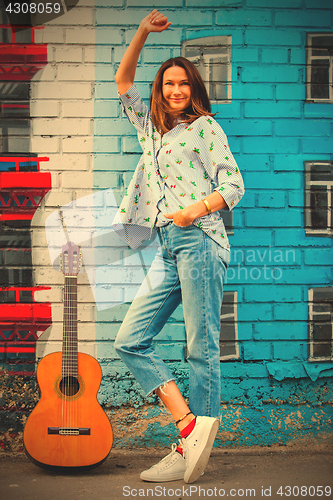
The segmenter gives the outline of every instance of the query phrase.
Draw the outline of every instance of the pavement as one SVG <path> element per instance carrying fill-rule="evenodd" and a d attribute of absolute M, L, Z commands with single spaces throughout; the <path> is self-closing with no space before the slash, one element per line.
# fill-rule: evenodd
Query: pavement
<path fill-rule="evenodd" d="M 139 475 L 142 470 L 150 467 L 170 451 L 165 449 L 134 449 L 112 448 L 109 456 L 103 464 L 92 470 L 67 473 L 42 469 L 34 465 L 23 453 L 9 454 L 0 454 L 0 500 L 84 500 L 93 499 L 104 500 L 145 499 L 155 500 L 160 499 L 175 500 L 217 498 L 259 498 L 282 499 L 295 498 L 302 499 L 333 498 L 333 444 L 239 448 L 235 449 L 214 448 L 208 465 L 204 474 L 195 483 L 187 484 L 181 480 L 164 483 L 150 483 L 140 480 Z"/>

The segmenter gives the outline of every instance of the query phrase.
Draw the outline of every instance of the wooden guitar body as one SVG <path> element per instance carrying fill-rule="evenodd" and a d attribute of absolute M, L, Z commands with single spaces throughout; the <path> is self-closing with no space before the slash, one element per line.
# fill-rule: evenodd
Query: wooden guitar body
<path fill-rule="evenodd" d="M 86 354 L 77 353 L 77 374 L 62 376 L 63 355 L 61 351 L 45 356 L 40 362 L 37 369 L 37 378 L 41 393 L 41 398 L 26 422 L 24 433 L 24 443 L 27 453 L 37 465 L 44 467 L 91 467 L 97 465 L 106 459 L 110 451 L 113 440 L 112 428 L 105 413 L 97 400 L 97 394 L 101 380 L 101 369 L 96 359 Z"/>

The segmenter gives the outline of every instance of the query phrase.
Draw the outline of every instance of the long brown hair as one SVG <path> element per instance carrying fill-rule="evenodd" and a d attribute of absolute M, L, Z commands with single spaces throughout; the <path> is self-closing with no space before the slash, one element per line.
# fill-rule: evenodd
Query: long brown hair
<path fill-rule="evenodd" d="M 207 115 L 214 116 L 211 112 L 211 107 L 210 102 L 205 85 L 199 72 L 192 62 L 183 57 L 171 58 L 164 62 L 158 71 L 154 83 L 150 99 L 151 118 L 154 125 L 158 132 L 162 134 L 166 133 L 174 127 L 180 115 L 184 115 L 183 122 L 191 123 L 199 117 Z M 170 108 L 164 99 L 162 91 L 163 77 L 165 70 L 173 66 L 177 66 L 183 68 L 186 72 L 190 86 L 191 92 L 191 105 L 186 109 L 178 112 Z"/>

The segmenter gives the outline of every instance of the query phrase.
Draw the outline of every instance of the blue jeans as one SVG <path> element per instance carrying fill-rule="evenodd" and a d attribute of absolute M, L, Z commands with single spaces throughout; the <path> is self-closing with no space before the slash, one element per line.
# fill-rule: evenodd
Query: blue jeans
<path fill-rule="evenodd" d="M 154 351 L 152 347 L 152 340 L 159 333 L 174 310 L 182 301 L 187 341 L 187 359 L 189 367 L 189 407 L 194 414 L 216 417 L 220 415 L 220 353 L 219 345 L 220 329 L 220 315 L 223 291 L 223 281 L 229 259 L 229 252 L 221 247 L 199 228 L 193 225 L 181 227 L 172 224 L 158 228 L 161 247 L 147 276 L 148 283 L 159 283 L 144 295 L 134 299 L 118 333 L 114 348 L 148 395 L 174 378 L 167 366 Z"/>

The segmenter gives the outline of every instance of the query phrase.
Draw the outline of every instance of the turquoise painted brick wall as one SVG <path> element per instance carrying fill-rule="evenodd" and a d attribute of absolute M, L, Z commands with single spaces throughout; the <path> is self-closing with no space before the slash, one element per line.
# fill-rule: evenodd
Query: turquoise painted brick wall
<path fill-rule="evenodd" d="M 237 292 L 237 319 L 239 358 L 221 362 L 221 424 L 218 446 L 288 443 L 299 440 L 332 438 L 332 362 L 312 363 L 308 360 L 308 290 L 313 287 L 332 286 L 332 238 L 306 236 L 304 228 L 304 161 L 333 160 L 333 104 L 305 103 L 306 55 L 306 33 L 311 32 L 333 32 L 333 8 L 331 0 L 207 0 L 203 11 L 201 0 L 116 0 L 96 0 L 95 137 L 94 176 L 96 189 L 111 187 L 119 204 L 137 163 L 141 150 L 134 131 L 122 115 L 114 82 L 107 79 L 116 70 L 126 47 L 132 38 L 139 21 L 155 6 L 173 21 L 170 30 L 163 34 L 150 36 L 140 58 L 136 78 L 137 86 L 144 100 L 149 98 L 149 87 L 162 60 L 179 55 L 182 40 L 227 34 L 232 37 L 232 102 L 213 106 L 217 119 L 228 136 L 231 148 L 243 174 L 247 191 L 234 213 L 234 234 L 229 237 L 233 252 L 224 290 Z M 120 279 L 111 288 L 122 297 L 124 304 L 97 311 L 96 316 L 97 353 L 103 369 L 103 380 L 99 397 L 119 422 L 119 437 L 115 436 L 117 445 L 167 445 L 176 435 L 170 419 L 162 428 L 156 417 L 164 412 L 153 397 L 143 401 L 139 387 L 115 353 L 113 342 L 130 302 Z M 155 342 L 156 349 L 175 373 L 181 390 L 187 395 L 187 366 L 185 360 L 185 336 L 181 305 L 171 317 Z M 132 420 L 147 419 L 147 424 L 135 437 L 130 434 L 125 439 L 121 431 Z M 155 437 L 149 432 L 154 427 Z"/>

